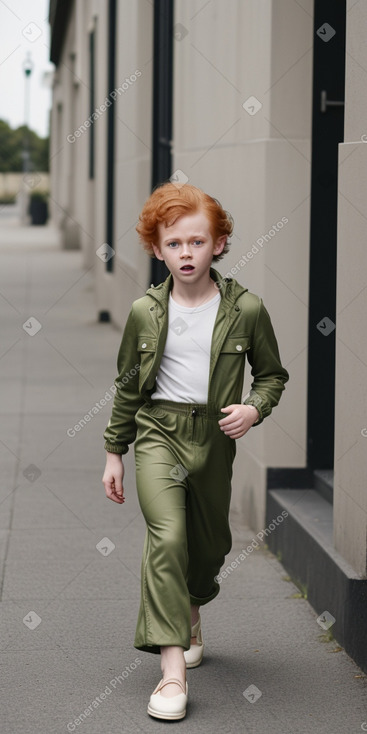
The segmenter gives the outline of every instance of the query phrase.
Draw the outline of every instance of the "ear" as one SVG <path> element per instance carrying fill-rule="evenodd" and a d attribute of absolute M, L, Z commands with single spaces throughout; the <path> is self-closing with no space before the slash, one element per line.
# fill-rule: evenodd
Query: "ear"
<path fill-rule="evenodd" d="M 154 253 L 155 256 L 158 260 L 163 261 L 164 259 L 161 252 L 160 247 L 152 243 L 151 243 Z"/>
<path fill-rule="evenodd" d="M 227 235 L 223 235 L 217 239 L 213 249 L 213 255 L 217 255 L 221 254 L 224 248 L 227 241 Z"/>

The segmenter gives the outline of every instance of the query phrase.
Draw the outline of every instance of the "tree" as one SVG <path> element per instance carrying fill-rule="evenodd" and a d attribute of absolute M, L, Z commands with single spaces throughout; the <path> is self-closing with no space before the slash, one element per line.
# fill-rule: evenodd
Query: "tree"
<path fill-rule="evenodd" d="M 13 130 L 6 121 L 0 119 L 0 172 L 4 173 L 9 172 L 21 172 L 23 165 L 22 153 L 24 146 L 24 140 L 26 135 L 28 135 L 28 148 L 30 156 L 30 170 L 49 171 L 49 138 L 41 138 L 33 131 L 23 125 Z"/>

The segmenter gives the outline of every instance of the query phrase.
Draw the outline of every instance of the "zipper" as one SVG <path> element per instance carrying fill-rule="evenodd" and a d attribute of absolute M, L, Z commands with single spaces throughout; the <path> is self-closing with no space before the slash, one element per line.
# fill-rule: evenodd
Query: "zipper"
<path fill-rule="evenodd" d="M 194 407 L 191 412 L 192 420 L 193 418 L 192 429 L 192 443 L 194 443 L 195 439 L 195 420 L 197 415 L 197 411 Z"/>

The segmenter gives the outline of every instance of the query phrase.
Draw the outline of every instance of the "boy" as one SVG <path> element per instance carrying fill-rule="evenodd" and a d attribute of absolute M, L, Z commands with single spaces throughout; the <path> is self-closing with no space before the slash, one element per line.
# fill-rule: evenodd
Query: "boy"
<path fill-rule="evenodd" d="M 218 201 L 194 186 L 166 183 L 156 188 L 144 205 L 136 229 L 147 252 L 165 262 L 170 272 L 165 282 L 148 290 L 145 296 L 134 302 L 126 324 L 118 356 L 119 377 L 115 381 L 116 391 L 111 418 L 104 434 L 107 459 L 103 480 L 107 497 L 121 505 L 124 501 L 122 480 L 124 472 L 121 456 L 134 440 L 137 488 L 140 505 L 147 525 L 141 572 L 141 599 L 134 644 L 137 649 L 161 654 L 162 679 L 150 697 L 148 712 L 152 717 L 175 720 L 185 717 L 188 691 L 185 667 L 197 667 L 203 658 L 203 645 L 199 607 L 215 598 L 220 587 L 215 579 L 232 544 L 228 518 L 231 492 L 232 466 L 236 451 L 236 440 L 264 419 L 278 403 L 289 375 L 281 364 L 276 340 L 269 316 L 260 298 L 230 278 L 223 278 L 210 266 L 227 252 L 234 222 Z M 251 365 L 253 380 L 249 397 L 242 403 L 245 355 Z"/>

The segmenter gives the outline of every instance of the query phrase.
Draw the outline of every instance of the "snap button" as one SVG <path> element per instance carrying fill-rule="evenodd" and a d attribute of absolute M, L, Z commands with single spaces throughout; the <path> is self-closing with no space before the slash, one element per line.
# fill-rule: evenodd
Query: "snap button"
<path fill-rule="evenodd" d="M 143 342 L 141 346 L 143 349 L 147 347 L 147 345 L 144 341 L 144 344 Z"/>
<path fill-rule="evenodd" d="M 236 312 L 240 311 L 240 308 L 237 304 L 235 307 L 235 311 L 238 311 Z"/>
<path fill-rule="evenodd" d="M 242 347 L 239 343 L 237 346 L 236 344 L 236 350 L 238 351 L 242 351 Z"/>
<path fill-rule="evenodd" d="M 153 311 L 154 310 L 154 306 L 152 306 L 151 308 L 150 306 L 150 311 Z"/>

